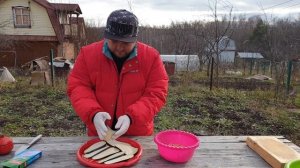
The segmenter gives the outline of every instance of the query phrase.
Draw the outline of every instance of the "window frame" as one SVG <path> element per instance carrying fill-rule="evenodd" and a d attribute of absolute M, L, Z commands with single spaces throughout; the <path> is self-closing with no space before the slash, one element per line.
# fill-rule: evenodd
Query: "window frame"
<path fill-rule="evenodd" d="M 14 26 L 16 28 L 31 28 L 31 22 L 30 7 L 20 6 L 13 6 L 12 9 L 13 14 Z M 20 16 L 21 18 L 21 24 L 18 24 L 17 20 L 17 16 Z M 16 15 L 16 9 L 21 9 L 21 14 Z M 29 20 L 27 24 L 25 23 L 25 19 L 26 15 L 29 19 Z M 24 10 L 27 10 L 28 12 L 28 14 L 25 13 Z"/>

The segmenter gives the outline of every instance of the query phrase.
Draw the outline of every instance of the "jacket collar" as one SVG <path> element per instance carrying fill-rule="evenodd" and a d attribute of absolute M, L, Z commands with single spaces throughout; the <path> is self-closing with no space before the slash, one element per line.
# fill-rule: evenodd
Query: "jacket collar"
<path fill-rule="evenodd" d="M 108 43 L 106 39 L 104 42 L 104 43 L 103 47 L 102 52 L 106 57 L 112 60 L 113 60 L 112 54 L 108 47 Z M 129 60 L 137 56 L 137 45 L 135 45 L 133 49 L 130 54 L 130 55 L 127 60 Z"/>

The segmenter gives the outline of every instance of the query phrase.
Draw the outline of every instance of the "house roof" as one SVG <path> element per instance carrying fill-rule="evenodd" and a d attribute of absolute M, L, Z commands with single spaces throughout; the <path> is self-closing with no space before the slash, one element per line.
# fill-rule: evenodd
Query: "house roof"
<path fill-rule="evenodd" d="M 238 53 L 237 57 L 242 58 L 251 58 L 260 59 L 265 58 L 259 53 L 245 52 L 238 52 Z"/>
<path fill-rule="evenodd" d="M 209 43 L 208 45 L 205 49 L 205 51 L 210 52 L 215 51 L 217 50 L 217 46 L 218 44 L 218 50 L 221 51 L 236 51 L 236 46 L 235 41 L 227 36 L 221 36 L 223 37 L 219 37 L 217 41 L 219 42 L 217 44 L 216 40 L 217 39 L 209 39 Z"/>
<path fill-rule="evenodd" d="M 74 13 L 82 14 L 82 12 L 78 4 L 74 4 L 58 3 L 51 3 L 51 4 L 57 12 L 58 11 L 64 11 Z"/>
<path fill-rule="evenodd" d="M 57 38 L 59 42 L 62 42 L 64 38 L 63 30 L 59 22 L 58 17 L 55 11 L 62 11 L 67 10 L 65 11 L 72 12 L 82 14 L 81 10 L 78 4 L 68 4 L 50 3 L 46 0 L 33 0 L 37 3 L 42 6 L 46 9 L 52 25 L 56 34 Z"/>
<path fill-rule="evenodd" d="M 228 36 L 224 36 L 220 38 L 220 40 L 218 44 L 219 46 L 219 50 L 228 51 L 235 51 L 236 49 L 235 41 L 228 37 Z"/>
<path fill-rule="evenodd" d="M 55 31 L 56 35 L 58 39 L 58 41 L 62 42 L 64 38 L 64 33 L 62 28 L 60 24 L 57 16 L 55 12 L 55 10 L 49 8 L 45 8 L 47 9 L 47 12 L 49 16 L 50 20 Z"/>
<path fill-rule="evenodd" d="M 53 8 L 47 0 L 34 0 L 35 2 L 46 8 Z"/>
<path fill-rule="evenodd" d="M 59 42 L 62 42 L 64 37 L 63 36 L 63 31 L 61 27 L 58 19 L 56 18 L 58 18 L 56 14 L 53 6 L 46 0 L 33 0 L 37 3 L 42 6 L 46 9 L 52 25 L 56 34 L 57 38 Z"/>

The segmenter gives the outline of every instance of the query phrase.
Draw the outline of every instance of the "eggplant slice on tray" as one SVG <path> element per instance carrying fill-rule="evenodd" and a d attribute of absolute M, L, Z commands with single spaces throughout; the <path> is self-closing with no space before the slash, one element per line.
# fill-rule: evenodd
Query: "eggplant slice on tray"
<path fill-rule="evenodd" d="M 111 140 L 107 142 L 105 141 L 101 141 L 96 143 L 92 145 L 84 151 L 84 153 L 83 157 L 94 160 L 96 160 L 98 163 L 111 164 L 127 160 L 135 156 L 133 155 L 136 154 L 138 150 L 137 148 L 133 147 L 129 144 L 122 142 L 120 142 L 115 140 Z"/>
<path fill-rule="evenodd" d="M 103 141 L 98 142 L 92 145 L 84 151 L 84 153 L 83 157 L 94 160 L 96 160 L 98 163 L 111 164 L 127 160 L 133 157 L 138 152 L 138 148 L 133 147 L 129 144 L 115 140 L 112 139 L 113 134 L 114 136 L 115 131 L 108 127 L 108 131 Z"/>

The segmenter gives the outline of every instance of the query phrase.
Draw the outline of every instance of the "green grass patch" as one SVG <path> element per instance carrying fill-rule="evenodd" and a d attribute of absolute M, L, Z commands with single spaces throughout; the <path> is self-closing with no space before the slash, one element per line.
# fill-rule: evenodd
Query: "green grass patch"
<path fill-rule="evenodd" d="M 42 134 L 45 136 L 62 136 L 81 135 L 85 134 L 85 126 L 75 113 L 66 95 L 66 86 L 59 85 L 55 87 L 47 86 L 33 86 L 29 85 L 29 81 L 26 77 L 17 78 L 17 83 L 4 83 L 0 84 L 0 91 L 1 95 L 0 100 L 0 128 L 2 133 L 12 136 L 34 136 L 38 134 Z"/>
<path fill-rule="evenodd" d="M 295 100 L 295 104 L 299 109 L 300 107 L 300 85 L 298 85 L 294 87 L 296 92 Z"/>
<path fill-rule="evenodd" d="M 155 132 L 168 129 L 178 129 L 188 131 L 198 135 L 281 135 L 285 136 L 300 146 L 300 112 L 289 112 L 287 109 L 291 107 L 293 103 L 288 99 L 277 99 L 273 90 L 267 89 L 242 90 L 242 89 L 215 87 L 210 91 L 207 85 L 203 85 L 203 81 L 207 81 L 206 74 L 200 73 L 182 73 L 171 77 L 166 105 L 162 109 L 155 118 Z M 57 80 L 55 87 L 47 86 L 29 86 L 29 78 L 25 77 L 17 77 L 18 82 L 10 84 L 6 83 L 0 83 L 0 126 L 1 132 L 10 136 L 34 136 L 41 133 L 45 136 L 70 136 L 85 135 L 85 127 L 83 123 L 74 111 L 66 95 L 66 79 Z M 239 82 L 243 79 L 230 79 L 227 76 L 226 81 Z M 297 97 L 295 102 L 299 101 Z"/>

